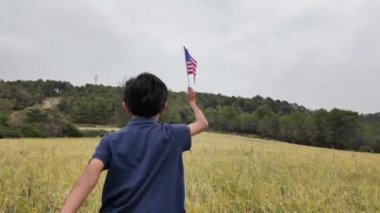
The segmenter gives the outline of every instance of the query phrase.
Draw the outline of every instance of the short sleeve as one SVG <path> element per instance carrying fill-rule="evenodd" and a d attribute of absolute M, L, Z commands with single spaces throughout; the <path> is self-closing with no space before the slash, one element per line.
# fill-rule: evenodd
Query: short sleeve
<path fill-rule="evenodd" d="M 185 124 L 175 124 L 171 125 L 176 141 L 177 142 L 181 144 L 182 151 L 185 151 L 190 150 L 191 146 L 191 141 L 190 128 Z"/>
<path fill-rule="evenodd" d="M 108 142 L 109 143 L 106 136 L 102 138 L 102 139 L 98 145 L 95 150 L 95 152 L 92 157 L 92 159 L 97 159 L 101 160 L 104 164 L 104 170 L 108 169 L 109 165 L 109 163 L 111 155 L 109 146 Z"/>

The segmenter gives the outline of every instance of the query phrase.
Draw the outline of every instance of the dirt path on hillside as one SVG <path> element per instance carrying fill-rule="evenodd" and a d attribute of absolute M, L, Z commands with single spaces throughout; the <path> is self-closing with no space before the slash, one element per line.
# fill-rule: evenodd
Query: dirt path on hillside
<path fill-rule="evenodd" d="M 61 99 L 60 97 L 48 97 L 50 98 L 46 98 L 42 101 L 41 105 L 43 109 L 47 109 L 54 108 L 58 105 Z"/>

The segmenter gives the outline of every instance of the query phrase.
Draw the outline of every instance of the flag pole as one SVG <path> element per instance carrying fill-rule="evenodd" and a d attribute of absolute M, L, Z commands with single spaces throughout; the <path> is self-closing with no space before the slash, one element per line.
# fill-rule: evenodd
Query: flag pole
<path fill-rule="evenodd" d="M 187 69 L 186 58 L 186 50 L 185 46 L 183 46 L 184 50 L 185 58 L 185 68 L 187 79 L 188 87 L 190 87 L 190 82 L 188 73 Z"/>

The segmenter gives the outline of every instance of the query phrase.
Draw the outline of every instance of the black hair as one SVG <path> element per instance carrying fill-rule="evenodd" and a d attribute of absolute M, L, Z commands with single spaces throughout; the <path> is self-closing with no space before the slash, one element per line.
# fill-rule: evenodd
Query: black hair
<path fill-rule="evenodd" d="M 157 115 L 165 106 L 167 100 L 168 94 L 168 90 L 166 86 L 163 81 L 154 75 L 149 73 L 143 73 L 134 78 L 130 79 L 126 82 L 124 92 L 124 97 L 123 99 L 129 110 L 133 115 L 144 117 L 151 117 Z"/>

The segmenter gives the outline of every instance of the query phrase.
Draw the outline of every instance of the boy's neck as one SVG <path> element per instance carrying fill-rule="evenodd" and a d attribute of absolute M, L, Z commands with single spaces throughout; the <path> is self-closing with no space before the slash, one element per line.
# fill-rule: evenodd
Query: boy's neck
<path fill-rule="evenodd" d="M 156 122 L 158 122 L 160 115 L 161 114 L 158 114 L 149 118 L 148 119 L 152 119 Z M 132 118 L 142 118 L 147 119 L 146 117 L 137 116 L 133 115 Z"/>

